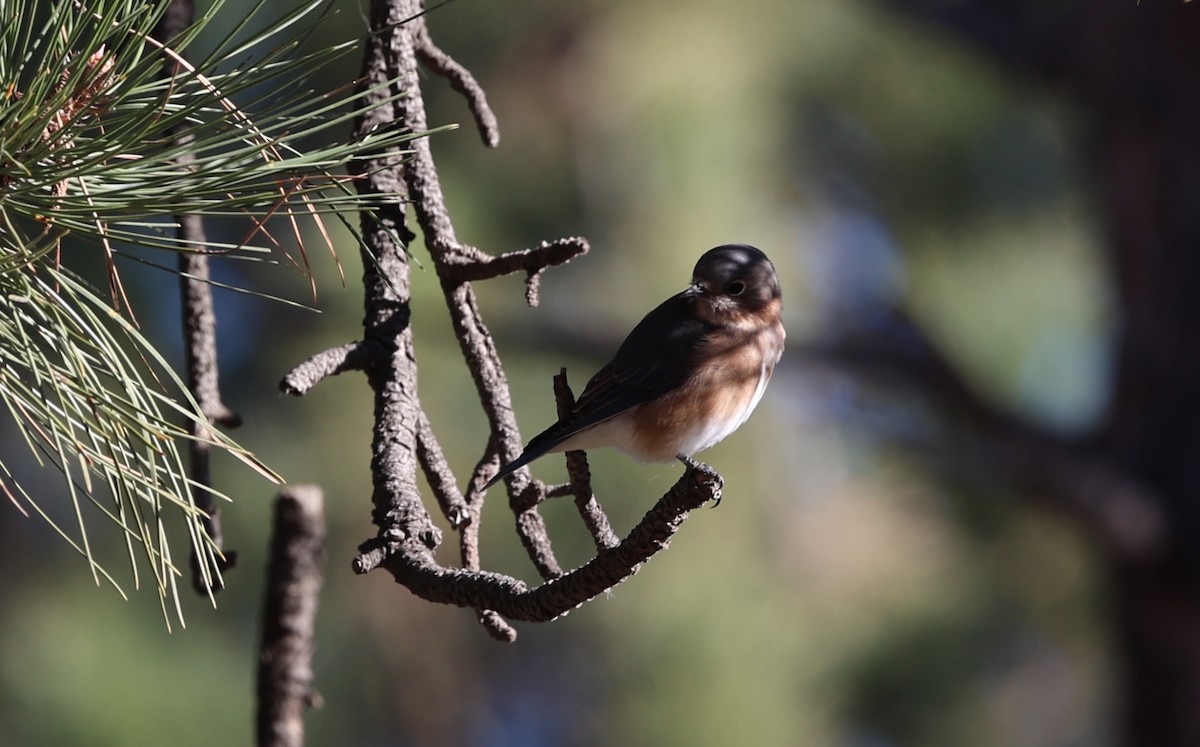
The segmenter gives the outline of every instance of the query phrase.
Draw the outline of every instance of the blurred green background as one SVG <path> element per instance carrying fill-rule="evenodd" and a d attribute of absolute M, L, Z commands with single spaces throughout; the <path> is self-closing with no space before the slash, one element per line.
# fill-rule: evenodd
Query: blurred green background
<path fill-rule="evenodd" d="M 726 476 L 725 502 L 693 516 L 667 550 L 612 593 L 548 625 L 520 625 L 515 645 L 495 644 L 464 610 L 420 602 L 381 573 L 356 578 L 349 569 L 356 545 L 373 534 L 369 497 L 370 391 L 354 374 L 327 381 L 301 401 L 281 398 L 276 382 L 295 364 L 319 350 L 359 337 L 362 312 L 357 249 L 343 243 L 344 288 L 329 257 L 317 257 L 320 314 L 217 291 L 224 397 L 247 421 L 236 436 L 294 483 L 316 482 L 325 489 L 330 535 L 314 672 L 324 704 L 308 718 L 311 745 L 537 747 L 545 745 L 1065 746 L 1110 744 L 1112 674 L 1096 553 L 1071 525 L 973 481 L 948 483 L 881 433 L 912 441 L 938 426 L 920 401 L 878 400 L 835 371 L 808 366 L 795 351 L 849 315 L 898 302 L 924 325 L 988 396 L 1054 430 L 1070 434 L 1092 424 L 1107 394 L 1110 304 L 1070 106 L 1053 91 L 1032 89 L 943 38 L 863 0 L 511 3 L 457 0 L 429 14 L 434 40 L 477 74 L 501 123 L 502 144 L 488 152 L 469 125 L 464 104 L 435 77 L 422 78 L 432 124 L 463 122 L 433 144 L 460 239 L 495 253 L 566 235 L 584 235 L 594 248 L 585 258 L 545 274 L 540 309 L 526 308 L 519 277 L 483 284 L 478 292 L 508 369 L 520 424 L 528 437 L 552 421 L 551 376 L 564 364 L 580 386 L 645 311 L 684 286 L 699 253 L 719 243 L 747 242 L 766 250 L 782 276 L 791 348 L 758 411 L 740 432 L 702 456 Z M 166 633 L 151 590 L 123 602 L 110 588 L 95 588 L 84 564 L 40 522 L 0 508 L 0 532 L 10 569 L 0 580 L 0 745 L 230 745 L 251 743 L 257 625 L 272 489 L 230 459 L 215 464 L 217 486 L 237 499 L 223 512 L 228 544 L 241 555 L 216 608 L 189 597 L 186 629 Z M 483 448 L 485 429 L 431 270 L 414 268 L 414 318 L 422 397 L 455 469 L 464 476 Z M 619 454 L 595 453 L 595 488 L 623 534 L 681 474 L 679 465 L 637 465 Z M 143 279 L 141 319 L 178 354 L 174 279 L 131 265 L 127 285 Z M 484 513 L 484 565 L 534 581 L 498 493 Z M 217 266 L 215 276 L 307 302 L 307 280 L 290 270 Z M 565 564 L 585 560 L 591 547 L 568 503 L 544 508 Z M 365 26 L 361 8 L 348 2 L 320 40 L 356 38 Z M 348 82 L 357 60 L 317 84 L 325 89 Z M 113 571 L 123 571 L 119 544 L 99 550 Z M 549 458 L 534 467 L 547 480 L 565 472 Z M 24 448 L 5 430 L 5 454 Z"/>

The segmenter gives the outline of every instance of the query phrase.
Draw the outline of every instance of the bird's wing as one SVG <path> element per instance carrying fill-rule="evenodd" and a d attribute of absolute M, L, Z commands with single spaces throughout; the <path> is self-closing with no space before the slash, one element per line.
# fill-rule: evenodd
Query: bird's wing
<path fill-rule="evenodd" d="M 612 362 L 603 367 L 587 384 L 569 417 L 557 423 L 531 440 L 526 451 L 540 449 L 543 454 L 577 433 L 642 403 L 649 401 L 681 385 L 685 381 L 692 366 L 695 353 L 710 328 L 690 312 L 685 292 L 669 299 L 649 313 L 634 329 L 622 344 Z"/>
<path fill-rule="evenodd" d="M 637 405 L 651 400 L 681 385 L 686 379 L 696 352 L 710 328 L 689 311 L 687 293 L 683 292 L 665 301 L 644 317 L 622 344 L 612 362 L 603 367 L 587 384 L 570 415 L 531 439 L 523 453 L 488 482 L 485 489 L 517 469 L 542 456 L 574 435 Z"/>

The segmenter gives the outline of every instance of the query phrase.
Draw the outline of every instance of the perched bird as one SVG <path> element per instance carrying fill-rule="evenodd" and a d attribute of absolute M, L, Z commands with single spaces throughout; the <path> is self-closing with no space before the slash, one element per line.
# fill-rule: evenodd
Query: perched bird
<path fill-rule="evenodd" d="M 690 286 L 648 313 L 623 342 L 614 358 L 588 382 L 571 413 L 531 440 L 521 455 L 503 468 L 484 486 L 484 490 L 519 468 L 548 453 L 614 447 L 644 462 L 665 462 L 677 458 L 692 467 L 696 464 L 689 456 L 721 441 L 745 422 L 761 398 L 784 348 L 785 333 L 781 320 L 781 292 L 775 269 L 764 253 L 749 245 L 731 244 L 710 249 L 697 261 Z"/>

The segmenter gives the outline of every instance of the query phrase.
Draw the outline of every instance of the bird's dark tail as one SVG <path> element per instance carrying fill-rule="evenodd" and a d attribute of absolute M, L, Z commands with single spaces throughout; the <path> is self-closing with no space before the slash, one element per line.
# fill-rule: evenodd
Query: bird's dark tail
<path fill-rule="evenodd" d="M 518 469 L 543 456 L 559 445 L 579 429 L 558 422 L 533 438 L 519 457 L 507 465 L 501 468 L 499 472 L 483 486 L 482 490 L 486 490 Z"/>
<path fill-rule="evenodd" d="M 490 488 L 495 484 L 509 475 L 545 453 L 544 451 L 540 453 L 532 454 L 527 450 L 516 459 L 507 465 L 501 468 L 499 472 L 483 486 L 482 490 L 486 490 Z"/>

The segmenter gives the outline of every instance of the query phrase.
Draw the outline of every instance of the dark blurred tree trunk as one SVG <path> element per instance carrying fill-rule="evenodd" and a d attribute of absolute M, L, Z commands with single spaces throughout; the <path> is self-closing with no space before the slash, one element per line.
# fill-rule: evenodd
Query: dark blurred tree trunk
<path fill-rule="evenodd" d="M 1100 0 L 1050 3 L 986 0 L 953 3 L 942 0 L 880 0 L 901 13 L 936 24 L 1014 72 L 1064 90 L 1080 106 L 1085 119 L 1084 162 L 1093 168 L 1096 208 L 1105 223 L 1108 255 L 1118 308 L 1114 387 L 1105 420 L 1085 445 L 1108 468 L 1144 488 L 1161 515 L 1165 529 L 1152 553 L 1129 553 L 1107 542 L 1112 573 L 1115 637 L 1121 669 L 1122 743 L 1130 747 L 1200 745 L 1200 5 L 1177 0 Z"/>

